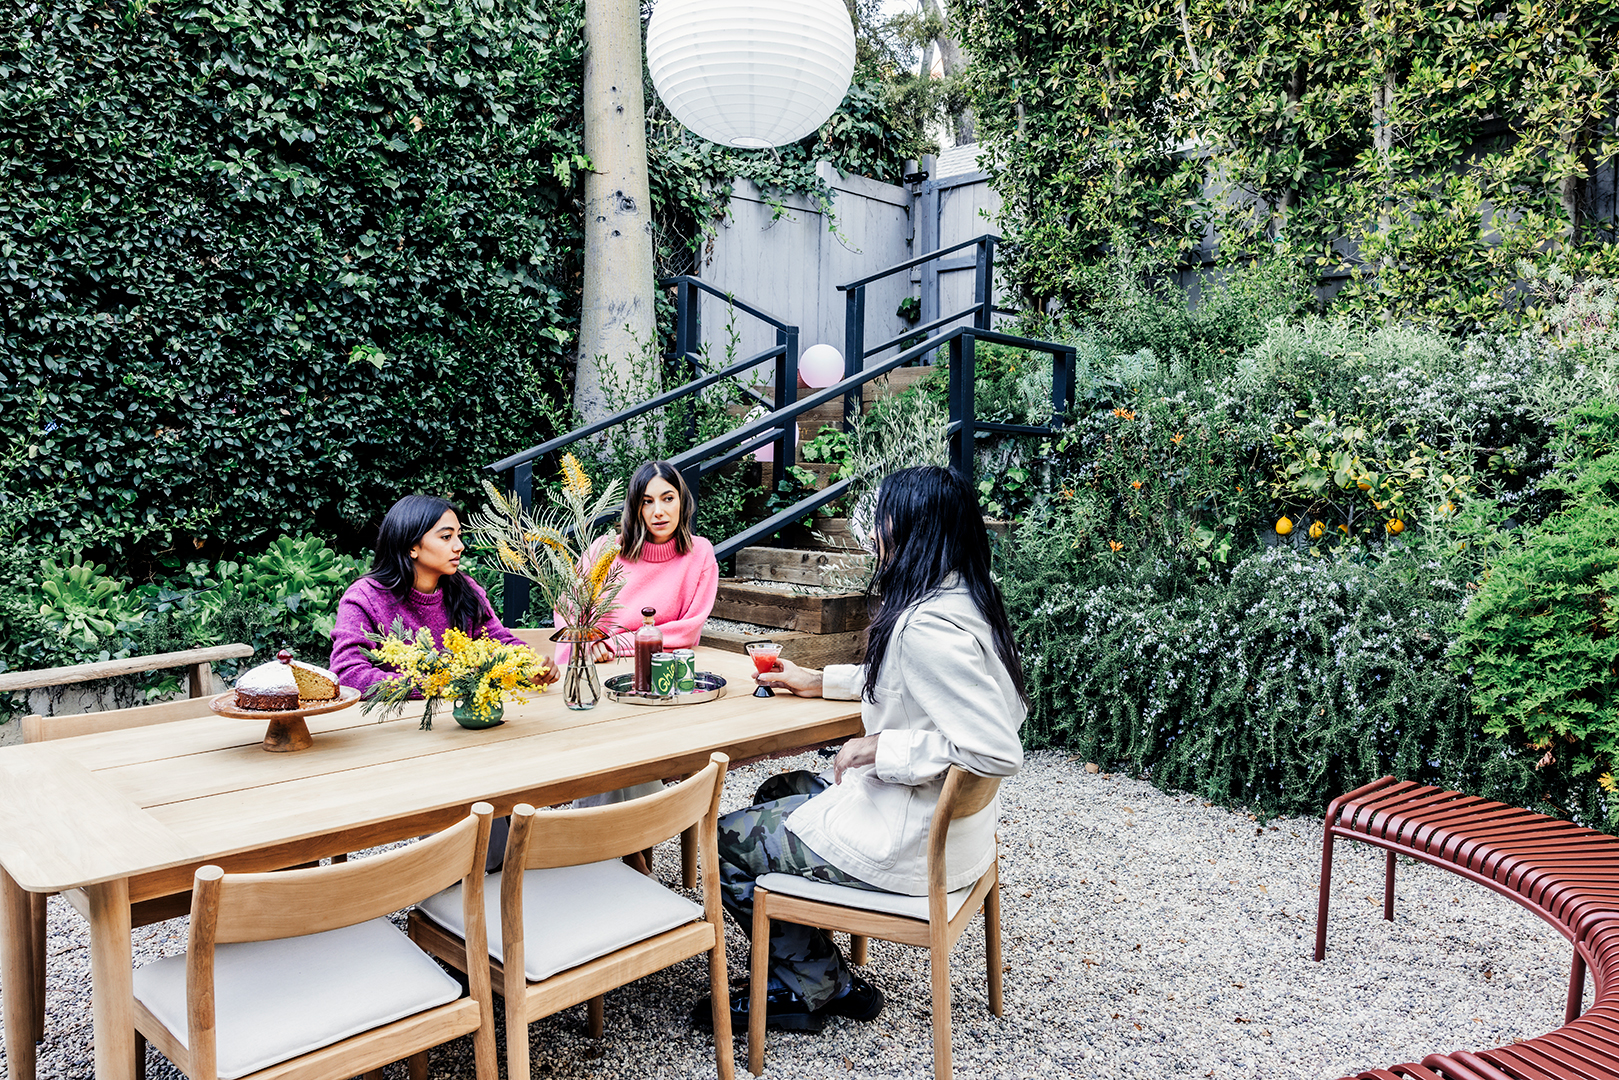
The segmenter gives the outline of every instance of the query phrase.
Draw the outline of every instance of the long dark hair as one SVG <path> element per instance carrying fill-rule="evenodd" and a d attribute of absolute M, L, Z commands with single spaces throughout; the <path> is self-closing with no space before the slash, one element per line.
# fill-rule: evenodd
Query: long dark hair
<path fill-rule="evenodd" d="M 949 575 L 956 572 L 991 629 L 995 650 L 1025 706 L 1028 702 L 1024 673 L 999 589 L 991 577 L 989 541 L 975 493 L 957 472 L 937 466 L 919 466 L 896 471 L 880 483 L 874 518 L 882 557 L 870 590 L 881 598 L 869 629 L 866 656 L 867 674 L 863 697 L 874 704 L 878 675 L 898 622 L 909 609 L 941 589 Z"/>
<path fill-rule="evenodd" d="M 446 499 L 413 493 L 400 499 L 388 511 L 379 529 L 372 566 L 367 576 L 375 580 L 402 602 L 408 598 L 415 582 L 415 568 L 409 553 L 432 529 L 446 511 L 453 511 L 458 519 L 463 516 L 459 508 Z M 470 635 L 484 616 L 483 605 L 462 573 L 441 576 L 439 589 L 443 594 L 446 613 L 452 626 Z"/>
<path fill-rule="evenodd" d="M 676 489 L 680 503 L 680 513 L 673 539 L 678 554 L 683 555 L 689 553 L 693 545 L 692 521 L 695 507 L 693 497 L 677 467 L 665 460 L 644 462 L 632 477 L 626 497 L 621 522 L 622 557 L 628 562 L 637 561 L 650 534 L 641 513 L 643 499 L 647 488 L 653 479 L 663 478 Z"/>

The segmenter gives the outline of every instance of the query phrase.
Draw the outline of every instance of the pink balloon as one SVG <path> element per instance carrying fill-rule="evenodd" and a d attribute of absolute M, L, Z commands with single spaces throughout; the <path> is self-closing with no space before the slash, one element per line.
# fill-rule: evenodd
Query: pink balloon
<path fill-rule="evenodd" d="M 824 388 L 841 380 L 844 376 L 844 357 L 833 345 L 821 343 L 811 346 L 800 355 L 798 368 L 800 378 L 808 387 Z"/>
<path fill-rule="evenodd" d="M 764 444 L 753 451 L 753 456 L 756 461 L 764 463 L 773 462 L 774 458 L 775 442 L 770 442 Z"/>

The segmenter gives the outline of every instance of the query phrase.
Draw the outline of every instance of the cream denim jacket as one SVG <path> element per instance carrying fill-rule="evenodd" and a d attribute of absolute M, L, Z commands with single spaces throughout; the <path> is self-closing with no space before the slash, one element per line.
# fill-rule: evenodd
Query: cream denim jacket
<path fill-rule="evenodd" d="M 955 582 L 913 607 L 896 626 L 878 678 L 875 702 L 861 706 L 865 732 L 879 736 L 875 765 L 845 772 L 842 782 L 812 798 L 788 818 L 786 827 L 831 864 L 881 889 L 911 895 L 927 893 L 926 843 L 947 768 L 954 764 L 980 776 L 1007 777 L 1017 772 L 1024 758 L 1018 732 L 1027 713 L 995 651 L 990 629 L 967 590 Z M 954 890 L 971 884 L 990 866 L 1000 809 L 998 798 L 980 812 L 954 822 L 946 849 L 947 888 Z M 823 674 L 823 697 L 855 701 L 864 689 L 865 666 L 833 664 Z"/>

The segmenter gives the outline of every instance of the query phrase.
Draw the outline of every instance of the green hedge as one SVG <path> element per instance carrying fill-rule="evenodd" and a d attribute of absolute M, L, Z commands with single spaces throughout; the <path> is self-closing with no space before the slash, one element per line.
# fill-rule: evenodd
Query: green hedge
<path fill-rule="evenodd" d="M 558 378 L 575 317 L 567 290 L 577 273 L 580 4 L 533 6 L 509 0 L 210 2 L 175 6 L 66 0 L 8 18 L 0 29 L 0 446 L 0 507 L 16 535 L 70 552 L 83 547 L 126 567 L 156 553 L 257 551 L 277 532 L 320 531 L 350 545 L 400 493 L 470 488 L 468 468 L 547 434 L 544 390 Z"/>

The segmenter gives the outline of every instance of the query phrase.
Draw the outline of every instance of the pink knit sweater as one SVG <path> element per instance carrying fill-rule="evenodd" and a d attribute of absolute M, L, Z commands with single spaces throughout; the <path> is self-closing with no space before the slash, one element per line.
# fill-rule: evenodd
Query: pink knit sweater
<path fill-rule="evenodd" d="M 634 654 L 633 634 L 643 624 L 642 607 L 656 608 L 655 624 L 662 630 L 665 649 L 695 647 L 717 596 L 718 568 L 712 544 L 704 538 L 694 536 L 691 550 L 684 555 L 678 555 L 674 541 L 643 544 L 640 559 L 630 563 L 621 557 L 616 562 L 627 570 L 627 579 L 617 598 L 618 607 L 598 625 L 613 634 L 611 644 L 619 657 Z M 555 661 L 560 665 L 567 662 L 571 647 L 558 642 Z M 605 538 L 586 553 L 585 564 L 592 563 Z M 562 625 L 563 620 L 554 613 L 555 625 Z"/>

